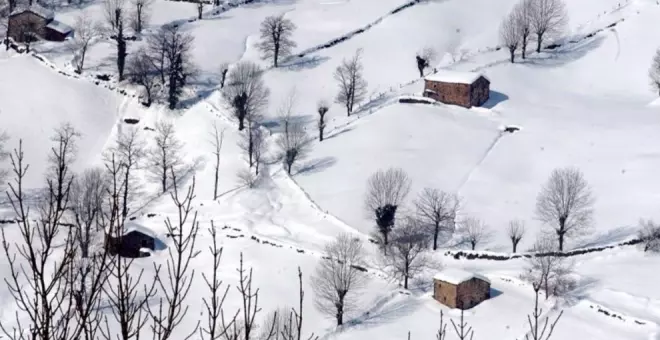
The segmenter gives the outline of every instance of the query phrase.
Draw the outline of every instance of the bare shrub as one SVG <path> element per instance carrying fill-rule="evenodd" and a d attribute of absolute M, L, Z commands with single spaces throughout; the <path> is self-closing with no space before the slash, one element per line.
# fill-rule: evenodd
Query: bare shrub
<path fill-rule="evenodd" d="M 571 290 L 575 284 L 572 278 L 573 268 L 573 264 L 568 258 L 560 256 L 533 256 L 527 259 L 527 264 L 523 278 L 532 283 L 533 287 L 539 287 L 545 291 L 546 298 L 553 295 L 560 296 Z M 553 240 L 546 237 L 542 237 L 537 240 L 531 252 L 538 253 L 545 253 L 553 251 L 554 247 Z"/>
<path fill-rule="evenodd" d="M 642 245 L 644 252 L 652 252 L 656 253 L 660 252 L 660 225 L 651 220 L 641 220 L 640 223 L 641 229 L 638 236 L 642 241 Z"/>

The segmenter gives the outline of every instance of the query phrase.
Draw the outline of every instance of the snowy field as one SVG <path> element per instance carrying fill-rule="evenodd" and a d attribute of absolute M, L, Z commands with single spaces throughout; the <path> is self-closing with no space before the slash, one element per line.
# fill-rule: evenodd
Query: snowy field
<path fill-rule="evenodd" d="M 389 12 L 409 2 L 404 0 L 272 0 L 237 6 L 217 16 L 208 5 L 201 20 L 195 20 L 195 4 L 156 0 L 144 36 L 128 45 L 130 54 L 162 25 L 177 23 L 196 40 L 191 56 L 201 72 L 192 89 L 200 96 L 185 101 L 181 110 L 169 111 L 160 103 L 146 110 L 133 95 L 135 87 L 112 82 L 94 85 L 95 74 L 115 74 L 115 45 L 105 38 L 90 46 L 84 74 L 78 80 L 58 72 L 72 74 L 72 53 L 65 43 L 37 43 L 32 47 L 55 66 L 26 55 L 0 51 L 0 128 L 9 134 L 12 149 L 21 138 L 30 168 L 27 179 L 30 190 L 42 186 L 53 129 L 68 121 L 82 133 L 74 171 L 96 165 L 117 135 L 135 129 L 150 147 L 154 142 L 153 128 L 159 120 L 173 122 L 187 164 L 195 164 L 196 196 L 194 205 L 200 229 L 193 266 L 197 273 L 187 302 L 191 307 L 187 319 L 174 336 L 184 338 L 201 316 L 206 287 L 200 275 L 211 267 L 209 229 L 213 220 L 224 248 L 220 279 L 236 286 L 239 253 L 244 253 L 246 266 L 254 268 L 255 282 L 260 289 L 261 319 L 274 308 L 297 305 L 297 266 L 302 268 L 305 294 L 305 334 L 313 332 L 324 340 L 405 339 L 409 331 L 413 339 L 434 338 L 442 311 L 447 322 L 460 314 L 433 301 L 429 272 L 415 278 L 414 289 L 406 290 L 378 269 L 378 250 L 367 240 L 375 225 L 363 206 L 367 177 L 381 168 L 400 167 L 412 178 L 412 190 L 398 214 L 412 213 L 412 200 L 425 186 L 460 194 L 464 204 L 458 215 L 478 217 L 491 227 L 494 235 L 477 249 L 508 255 L 511 243 L 503 232 L 512 218 L 525 220 L 528 231 L 519 248 L 527 251 L 544 228 L 533 216 L 537 194 L 553 169 L 573 165 L 582 170 L 596 197 L 591 234 L 569 241 L 568 248 L 598 247 L 627 240 L 637 235 L 639 218 L 659 218 L 660 184 L 656 172 L 660 165 L 660 118 L 656 94 L 648 88 L 648 69 L 659 40 L 660 5 L 654 0 L 567 0 L 569 19 L 566 35 L 553 41 L 563 45 L 515 64 L 508 63 L 506 51 L 497 49 L 499 22 L 518 1 L 466 0 L 423 1 L 389 16 Z M 631 245 L 571 258 L 576 286 L 561 299 L 541 300 L 546 318 L 564 311 L 552 340 L 592 339 L 660 340 L 660 299 L 654 274 L 660 260 Z M 467 311 L 464 317 L 475 328 L 475 339 L 524 339 L 534 300 L 531 286 L 519 278 L 528 264 L 522 259 L 504 261 L 453 259 L 442 248 L 432 255 L 446 267 L 478 272 L 492 280 L 492 298 Z M 235 176 L 248 165 L 239 143 L 242 139 L 217 87 L 219 65 L 243 60 L 256 61 L 266 69 L 264 80 L 271 92 L 264 123 L 268 152 L 255 188 L 249 188 Z M 275 142 L 282 130 L 276 112 L 289 93 L 296 92 L 294 119 L 305 122 L 311 137 L 316 136 L 316 104 L 323 99 L 332 102 L 338 89 L 332 74 L 343 59 L 350 57 L 360 48 L 369 94 L 350 118 L 339 104 L 331 104 L 325 142 L 311 141 L 312 151 L 288 175 L 278 159 Z M 323 247 L 343 232 L 362 240 L 367 250 L 367 288 L 359 295 L 359 308 L 346 316 L 346 325 L 338 328 L 315 307 L 310 279 L 323 254 Z M 483 72 L 491 80 L 491 99 L 481 108 L 396 103 L 399 96 L 422 93 L 414 58 L 416 52 L 431 46 L 439 56 L 432 66 Z M 282 14 L 296 24 L 294 56 L 275 69 L 258 57 L 259 24 L 268 16 Z M 163 220 L 176 217 L 169 195 L 161 195 L 156 184 L 146 182 L 141 169 L 138 176 L 146 196 L 131 214 L 135 222 L 153 230 L 170 247 Z M 92 1 L 80 6 L 64 6 L 57 11 L 57 19 L 72 26 L 82 10 L 96 21 L 103 20 L 103 3 Z M 213 200 L 214 152 L 210 142 L 213 125 L 224 133 L 219 172 L 219 197 Z M 0 323 L 13 324 L 16 307 L 3 284 L 0 288 Z M 168 251 L 158 251 L 152 257 L 136 260 L 136 268 L 153 277 L 153 263 L 165 264 Z M 233 287 L 226 303 L 227 311 L 240 307 Z M 14 224 L 2 224 L 10 239 L 18 239 Z M 0 273 L 9 276 L 7 259 L 0 255 Z M 346 40 L 321 50 L 316 47 L 344 36 Z M 123 118 L 140 119 L 136 126 L 123 124 Z M 511 124 L 521 129 L 511 134 L 501 130 Z M 2 219 L 11 215 L 5 203 L 1 208 Z M 447 340 L 457 339 L 450 330 Z M 129 92 L 123 96 L 114 86 Z M 152 336 L 145 327 L 143 337 Z"/>

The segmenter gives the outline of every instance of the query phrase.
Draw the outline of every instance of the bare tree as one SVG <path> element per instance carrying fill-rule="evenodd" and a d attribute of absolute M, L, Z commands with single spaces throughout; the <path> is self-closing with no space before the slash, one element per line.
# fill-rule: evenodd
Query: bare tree
<path fill-rule="evenodd" d="M 124 78 L 124 74 L 125 62 L 127 54 L 127 43 L 125 35 L 125 24 L 126 19 L 125 0 L 104 0 L 104 12 L 106 21 L 109 26 L 109 30 L 111 35 L 117 44 L 117 57 L 116 59 L 118 71 L 118 77 L 121 82 Z"/>
<path fill-rule="evenodd" d="M 157 32 L 158 37 L 152 39 L 152 45 L 156 44 L 161 51 L 164 60 L 163 71 L 168 90 L 168 107 L 173 110 L 178 103 L 183 90 L 188 83 L 188 81 L 196 72 L 195 66 L 192 62 L 191 52 L 193 48 L 194 38 L 190 33 L 182 32 L 179 25 L 168 25 L 163 27 Z"/>
<path fill-rule="evenodd" d="M 292 118 L 296 108 L 297 100 L 297 89 L 293 86 L 288 92 L 285 98 L 282 102 L 278 108 L 276 113 L 278 118 L 283 126 L 284 134 L 288 133 L 290 125 L 292 122 L 293 118 Z"/>
<path fill-rule="evenodd" d="M 347 111 L 347 115 L 350 116 L 354 109 L 355 105 L 363 100 L 367 92 L 367 83 L 363 76 L 363 67 L 361 59 L 362 50 L 358 49 L 355 54 L 351 59 L 344 59 L 341 64 L 336 69 L 334 75 L 334 79 L 338 82 L 339 90 L 335 100 L 338 103 L 344 105 Z"/>
<path fill-rule="evenodd" d="M 253 148 L 255 175 L 259 177 L 260 169 L 260 165 L 264 162 L 264 158 L 266 151 L 267 146 L 265 137 L 263 130 L 258 127 L 251 129 Z"/>
<path fill-rule="evenodd" d="M 339 234 L 333 242 L 327 245 L 324 250 L 324 260 L 320 262 L 312 279 L 312 287 L 316 295 L 315 302 L 316 306 L 322 313 L 335 318 L 338 326 L 343 324 L 345 315 L 355 309 L 356 296 L 366 283 L 365 277 L 355 266 L 361 264 L 364 260 L 364 249 L 360 240 L 349 234 Z"/>
<path fill-rule="evenodd" d="M 75 33 L 70 41 L 69 39 L 70 48 L 74 54 L 74 60 L 75 72 L 79 74 L 83 72 L 84 64 L 87 51 L 93 39 L 99 36 L 100 33 L 97 25 L 88 13 L 82 12 L 76 19 L 74 26 Z"/>
<path fill-rule="evenodd" d="M 549 340 L 553 332 L 555 327 L 563 313 L 562 310 L 553 321 L 550 323 L 551 316 L 544 314 L 542 309 L 539 306 L 539 295 L 540 285 L 535 285 L 533 286 L 535 293 L 535 303 L 534 310 L 531 315 L 528 315 L 528 320 L 529 332 L 525 336 L 525 340 Z M 545 322 L 540 320 L 545 317 Z"/>
<path fill-rule="evenodd" d="M 54 144 L 48 157 L 48 162 L 49 166 L 46 173 L 46 185 L 49 197 L 54 199 L 54 208 L 57 215 L 68 208 L 70 191 L 73 180 L 73 174 L 71 167 L 76 158 L 77 152 L 77 142 L 81 135 L 71 124 L 67 122 L 55 129 L 54 133 L 51 137 L 51 142 Z"/>
<path fill-rule="evenodd" d="M 196 0 L 192 2 L 195 4 L 197 12 L 197 19 L 200 20 L 202 19 L 204 8 L 205 3 L 204 0 Z"/>
<path fill-rule="evenodd" d="M 505 17 L 502 22 L 499 30 L 500 40 L 508 50 L 510 55 L 510 62 L 514 64 L 515 58 L 515 52 L 518 48 L 521 42 L 522 38 L 520 27 L 518 21 L 518 14 L 515 9 Z"/>
<path fill-rule="evenodd" d="M 455 228 L 455 219 L 457 210 L 460 208 L 460 199 L 454 194 L 452 194 L 432 188 L 425 188 L 418 196 L 414 203 L 416 209 L 417 219 L 426 226 L 428 227 L 433 245 L 433 250 L 436 250 L 438 246 L 438 239 L 441 234 L 450 234 L 454 232 Z"/>
<path fill-rule="evenodd" d="M 650 82 L 652 89 L 660 95 L 660 49 L 658 49 L 655 54 L 652 63 L 652 65 L 649 71 Z"/>
<path fill-rule="evenodd" d="M 409 280 L 421 273 L 426 269 L 432 267 L 432 260 L 427 251 L 428 243 L 428 236 L 425 231 L 423 226 L 415 219 L 411 217 L 406 217 L 400 226 L 392 231 L 391 240 L 388 246 L 389 250 L 386 256 L 386 262 L 393 276 L 399 279 L 403 280 L 404 289 L 408 289 Z"/>
<path fill-rule="evenodd" d="M 436 340 L 444 340 L 446 339 L 447 331 L 447 324 L 444 320 L 444 314 L 442 310 L 440 313 L 440 324 L 438 330 L 436 334 Z"/>
<path fill-rule="evenodd" d="M 480 220 L 476 218 L 472 217 L 466 217 L 461 223 L 462 225 L 463 241 L 470 244 L 472 250 L 475 250 L 477 246 L 489 241 L 491 234 L 490 228 L 484 223 Z"/>
<path fill-rule="evenodd" d="M 258 47 L 262 53 L 264 59 L 272 59 L 274 67 L 278 67 L 280 58 L 288 56 L 297 45 L 292 39 L 292 35 L 296 28 L 296 25 L 291 20 L 284 18 L 284 15 L 278 15 L 276 16 L 269 16 L 262 22 L 260 28 L 261 40 Z"/>
<path fill-rule="evenodd" d="M 552 295 L 559 296 L 572 289 L 574 283 L 571 277 L 573 270 L 573 264 L 566 257 L 560 256 L 555 256 L 551 253 L 554 247 L 552 240 L 546 237 L 542 237 L 537 240 L 532 250 L 537 256 L 533 256 L 528 259 L 523 278 L 532 283 L 533 286 L 542 288 L 545 292 L 546 298 Z"/>
<path fill-rule="evenodd" d="M 565 168 L 561 169 L 555 169 L 537 197 L 536 208 L 536 215 L 538 219 L 552 228 L 558 237 L 559 250 L 563 252 L 565 238 L 570 237 L 584 233 L 590 225 L 593 211 L 592 207 L 594 200 L 589 187 L 581 171 L 576 168 Z"/>
<path fill-rule="evenodd" d="M 145 142 L 138 134 L 138 130 L 132 130 L 117 135 L 116 144 L 111 148 L 106 156 L 106 163 L 110 163 L 114 156 L 115 163 L 120 167 L 120 191 L 121 198 L 120 203 L 120 212 L 122 219 L 126 219 L 129 213 L 131 202 L 135 201 L 140 194 L 140 182 L 135 172 L 139 167 L 140 162 L 146 157 L 147 151 Z"/>
<path fill-rule="evenodd" d="M 251 189 L 257 186 L 257 177 L 248 166 L 245 168 L 239 169 L 236 174 L 236 177 L 239 183 L 239 184 Z"/>
<path fill-rule="evenodd" d="M 207 287 L 209 292 L 209 296 L 202 298 L 206 315 L 206 322 L 205 326 L 200 327 L 200 338 L 204 340 L 216 340 L 222 338 L 226 335 L 226 328 L 222 329 L 221 318 L 224 314 L 223 307 L 226 298 L 229 291 L 229 285 L 225 285 L 223 290 L 223 283 L 220 279 L 220 264 L 223 248 L 219 246 L 217 231 L 212 220 L 209 230 L 213 241 L 209 247 L 209 251 L 213 259 L 213 264 L 209 276 L 204 273 L 201 274 Z"/>
<path fill-rule="evenodd" d="M 10 154 L 6 148 L 6 144 L 9 139 L 9 135 L 4 131 L 0 131 L 0 188 L 3 188 L 6 182 L 5 182 L 9 173 L 9 172 L 4 166 L 4 162 L 8 159 Z"/>
<path fill-rule="evenodd" d="M 327 102 L 323 101 L 320 101 L 317 105 L 318 120 L 317 125 L 319 132 L 319 140 L 321 143 L 324 139 L 324 134 L 327 123 L 326 122 L 325 117 L 329 110 L 329 106 Z"/>
<path fill-rule="evenodd" d="M 183 164 L 181 152 L 183 145 L 176 136 L 174 126 L 172 123 L 160 121 L 155 124 L 156 135 L 155 140 L 156 144 L 149 151 L 147 155 L 149 166 L 148 171 L 160 182 L 163 194 L 167 191 L 169 181 L 173 179 L 172 174 L 178 174 L 181 170 Z"/>
<path fill-rule="evenodd" d="M 90 253 L 91 248 L 98 244 L 103 239 L 104 231 L 103 226 L 98 224 L 100 216 L 103 212 L 103 204 L 108 190 L 103 169 L 99 168 L 86 169 L 81 175 L 75 177 L 71 189 L 71 210 L 73 214 L 75 230 L 74 233 L 75 241 L 82 258 L 88 258 Z"/>
<path fill-rule="evenodd" d="M 248 163 L 250 168 L 255 167 L 256 171 L 256 175 L 258 175 L 259 167 L 262 156 L 264 152 L 263 148 L 265 147 L 263 134 L 260 128 L 260 123 L 262 119 L 262 116 L 257 114 L 253 114 L 246 117 L 247 125 L 247 129 L 238 142 L 238 146 L 245 152 L 248 157 Z"/>
<path fill-rule="evenodd" d="M 657 253 L 660 252 L 660 226 L 651 220 L 641 220 L 640 223 L 641 229 L 639 233 L 639 238 L 642 242 L 644 252 L 653 252 Z"/>
<path fill-rule="evenodd" d="M 220 86 L 222 90 L 224 88 L 227 75 L 227 74 L 229 70 L 229 64 L 225 62 L 221 64 L 219 69 L 220 71 Z"/>
<path fill-rule="evenodd" d="M 532 31 L 536 36 L 537 47 L 536 49 L 537 53 L 541 51 L 542 44 L 544 39 L 561 34 L 564 30 L 568 22 L 568 15 L 563 0 L 533 0 L 531 22 Z"/>
<path fill-rule="evenodd" d="M 218 191 L 219 178 L 220 158 L 221 151 L 224 138 L 224 129 L 220 131 L 218 129 L 217 123 L 214 122 L 211 143 L 213 147 L 214 163 L 214 184 L 213 199 L 216 200 L 219 194 Z"/>
<path fill-rule="evenodd" d="M 104 322 L 105 326 L 99 330 L 105 340 L 130 340 L 139 338 L 140 331 L 146 324 L 148 320 L 148 315 L 145 310 L 147 302 L 156 295 L 156 281 L 145 275 L 144 268 L 137 270 L 133 268 L 134 259 L 123 256 L 112 256 L 108 270 L 109 282 L 102 287 L 104 294 L 104 300 L 111 312 L 111 317 L 106 317 Z M 109 206 L 106 219 L 108 220 L 108 240 L 120 239 L 126 233 L 125 220 L 121 215 L 122 197 L 121 193 L 122 167 L 112 154 L 105 165 L 110 177 L 109 190 Z M 106 246 L 113 247 L 112 242 L 108 242 Z"/>
<path fill-rule="evenodd" d="M 532 15 L 534 7 L 534 0 L 522 0 L 514 9 L 516 20 L 516 24 L 520 37 L 522 59 L 526 59 L 527 46 L 530 41 L 532 33 Z"/>
<path fill-rule="evenodd" d="M 461 309 L 460 318 L 460 322 L 456 323 L 452 320 L 450 320 L 456 335 L 459 340 L 472 340 L 474 336 L 474 331 L 472 327 L 464 319 L 464 311 L 465 310 Z"/>
<path fill-rule="evenodd" d="M 512 244 L 512 252 L 516 254 L 518 244 L 521 241 L 525 234 L 525 222 L 521 220 L 513 220 L 509 222 L 509 226 L 507 232 L 507 237 L 511 240 Z"/>
<path fill-rule="evenodd" d="M 134 83 L 143 87 L 146 100 L 143 104 L 148 107 L 153 103 L 153 93 L 158 83 L 158 75 L 150 56 L 148 54 L 144 49 L 140 49 L 129 58 L 128 67 L 129 79 Z"/>
<path fill-rule="evenodd" d="M 426 47 L 421 51 L 416 54 L 416 61 L 418 72 L 419 70 L 420 77 L 424 77 L 424 70 L 428 68 L 435 59 L 437 55 L 435 51 L 431 47 Z"/>
<path fill-rule="evenodd" d="M 133 11 L 131 14 L 131 22 L 130 20 L 131 27 L 136 34 L 141 34 L 145 26 L 148 22 L 150 17 L 151 11 L 151 5 L 153 4 L 153 0 L 132 0 Z"/>
<path fill-rule="evenodd" d="M 156 275 L 155 279 L 159 288 L 160 295 L 165 297 L 160 299 L 158 305 L 146 304 L 152 321 L 152 329 L 155 340 L 166 340 L 171 338 L 172 332 L 180 326 L 188 311 L 189 306 L 186 301 L 195 277 L 195 270 L 191 269 L 190 265 L 195 253 L 196 238 L 199 227 L 197 220 L 197 211 L 193 212 L 192 204 L 195 197 L 195 177 L 183 198 L 179 193 L 177 179 L 174 170 L 170 169 L 173 185 L 173 191 L 170 195 L 173 202 L 177 209 L 177 218 L 174 223 L 168 216 L 165 222 L 166 229 L 172 241 L 172 246 L 168 247 L 168 258 L 166 264 L 167 272 L 161 276 L 158 266 L 154 264 Z M 197 333 L 199 326 L 199 321 L 197 323 L 184 339 L 188 339 Z"/>
<path fill-rule="evenodd" d="M 32 339 L 57 339 L 74 340 L 73 336 L 80 335 L 70 327 L 75 315 L 69 311 L 73 304 L 73 298 L 70 292 L 71 282 L 68 278 L 76 252 L 72 229 L 63 227 L 65 211 L 61 208 L 69 205 L 69 189 L 72 181 L 72 177 L 50 177 L 44 200 L 40 204 L 39 214 L 35 219 L 30 213 L 24 190 L 24 180 L 29 167 L 25 162 L 21 141 L 10 157 L 14 179 L 9 185 L 7 196 L 17 218 L 17 235 L 7 235 L 7 228 L 1 228 L 2 245 L 8 264 L 8 271 L 5 275 L 5 283 L 18 309 L 15 318 L 15 324 L 11 329 L 0 323 L 0 328 L 6 337 L 13 340 Z M 65 196 L 57 197 L 58 187 L 66 187 Z M 55 146 L 52 150 L 61 150 L 63 146 Z M 61 178 L 64 182 L 58 183 Z"/>
<path fill-rule="evenodd" d="M 231 108 L 234 115 L 239 121 L 239 132 L 244 129 L 245 120 L 254 115 L 260 114 L 267 104 L 270 92 L 262 80 L 262 71 L 257 64 L 249 61 L 242 61 L 235 65 L 229 73 L 228 83 L 223 90 L 223 96 Z"/>
<path fill-rule="evenodd" d="M 376 223 L 378 232 L 382 238 L 383 244 L 385 251 L 388 244 L 388 237 L 395 224 L 396 212 L 398 208 L 410 191 L 411 181 L 407 174 L 403 169 L 397 168 L 390 168 L 386 171 L 380 170 L 370 176 L 367 183 L 367 191 L 365 197 L 365 207 L 369 215 L 375 215 Z"/>
<path fill-rule="evenodd" d="M 299 122 L 290 123 L 287 130 L 277 141 L 281 154 L 281 157 L 286 167 L 288 175 L 292 175 L 292 166 L 298 161 L 306 157 L 310 149 L 309 138 L 303 124 Z"/>

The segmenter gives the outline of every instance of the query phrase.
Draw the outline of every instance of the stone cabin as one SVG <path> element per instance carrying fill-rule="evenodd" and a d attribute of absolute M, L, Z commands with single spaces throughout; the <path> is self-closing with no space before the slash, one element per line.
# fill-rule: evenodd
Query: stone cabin
<path fill-rule="evenodd" d="M 446 269 L 437 274 L 433 279 L 434 290 L 433 295 L 434 299 L 447 306 L 464 310 L 469 309 L 490 298 L 490 281 L 484 276 L 457 269 Z"/>
<path fill-rule="evenodd" d="M 121 257 L 134 258 L 146 257 L 150 256 L 150 251 L 155 251 L 157 237 L 154 232 L 149 229 L 134 223 L 127 223 L 126 222 L 122 236 L 116 237 L 113 235 L 106 234 L 105 249 L 112 255 L 117 255 Z"/>
<path fill-rule="evenodd" d="M 33 41 L 40 38 L 52 41 L 63 41 L 72 34 L 73 30 L 72 28 L 54 19 L 54 12 L 36 4 L 28 6 L 18 7 L 10 14 L 8 21 L 8 34 L 14 41 L 21 42 Z"/>
<path fill-rule="evenodd" d="M 446 70 L 441 70 L 436 73 L 425 77 L 425 81 L 424 96 L 446 104 L 458 105 L 467 108 L 474 106 L 482 106 L 489 98 L 490 92 L 489 88 L 490 84 L 490 80 L 480 73 L 472 72 L 462 72 Z"/>

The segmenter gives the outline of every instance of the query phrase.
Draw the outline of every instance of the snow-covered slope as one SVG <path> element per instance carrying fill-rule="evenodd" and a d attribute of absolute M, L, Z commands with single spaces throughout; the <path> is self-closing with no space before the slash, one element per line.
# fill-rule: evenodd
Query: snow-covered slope
<path fill-rule="evenodd" d="M 431 299 L 430 271 L 416 278 L 412 290 L 401 289 L 378 269 L 377 252 L 366 240 L 374 225 L 362 204 L 367 177 L 379 168 L 402 167 L 413 180 L 412 192 L 399 214 L 411 212 L 410 200 L 425 186 L 458 193 L 465 203 L 460 213 L 480 218 L 495 230 L 491 241 L 479 247 L 496 252 L 509 252 L 509 241 L 502 232 L 511 218 L 525 219 L 528 230 L 520 248 L 527 249 L 543 228 L 534 218 L 535 196 L 554 167 L 579 166 L 597 196 L 592 234 L 570 242 L 570 248 L 597 246 L 629 238 L 636 233 L 638 218 L 656 218 L 660 187 L 655 171 L 660 165 L 658 154 L 660 119 L 657 106 L 648 105 L 658 97 L 648 88 L 647 70 L 660 34 L 654 28 L 660 20 L 660 7 L 655 0 L 586 0 L 566 2 L 570 17 L 567 34 L 555 41 L 563 46 L 509 65 L 505 51 L 497 50 L 499 21 L 517 1 L 465 0 L 421 1 L 392 14 L 405 0 L 332 0 L 262 1 L 230 9 L 218 15 L 208 6 L 202 20 L 194 20 L 195 4 L 160 0 L 154 2 L 152 20 L 142 39 L 128 44 L 132 52 L 160 25 L 176 23 L 196 38 L 193 56 L 202 76 L 194 86 L 200 97 L 187 101 L 184 109 L 172 112 L 158 104 L 146 110 L 133 98 L 94 84 L 94 73 L 115 73 L 113 45 L 107 40 L 96 42 L 89 52 L 85 73 L 80 80 L 65 76 L 56 69 L 70 70 L 71 53 L 64 43 L 35 44 L 34 49 L 55 63 L 52 68 L 30 56 L 0 52 L 0 124 L 12 136 L 11 147 L 21 137 L 31 169 L 30 187 L 41 185 L 52 130 L 67 120 L 82 132 L 76 171 L 96 162 L 119 130 L 138 129 L 150 144 L 154 134 L 148 130 L 160 119 L 174 122 L 188 162 L 195 164 L 196 203 L 200 225 L 194 267 L 198 273 L 208 270 L 211 220 L 220 232 L 223 248 L 222 280 L 236 285 L 236 267 L 241 251 L 260 288 L 263 313 L 297 303 L 296 267 L 302 267 L 305 292 L 305 329 L 327 339 L 357 340 L 367 338 L 396 339 L 434 337 L 442 310 L 446 323 L 459 315 Z M 361 48 L 369 95 L 351 118 L 336 103 L 331 107 L 326 141 L 312 142 L 313 150 L 288 176 L 274 156 L 263 167 L 256 188 L 248 188 L 235 177 L 247 164 L 239 145 L 241 137 L 214 84 L 220 63 L 254 59 L 265 67 L 264 79 L 272 94 L 265 121 L 270 146 L 278 136 L 276 109 L 294 87 L 298 95 L 294 115 L 307 122 L 311 136 L 315 135 L 315 105 L 320 99 L 332 100 L 336 93 L 334 68 Z M 551 316 L 565 310 L 552 339 L 659 339 L 660 303 L 654 272 L 660 260 L 629 246 L 573 257 L 577 287 L 564 299 L 542 301 L 544 311 Z M 433 255 L 447 267 L 479 272 L 493 281 L 492 298 L 465 313 L 477 338 L 523 339 L 533 300 L 531 287 L 518 279 L 527 264 L 521 259 L 502 261 L 457 259 L 443 255 L 444 248 Z M 314 307 L 310 277 L 321 258 L 324 244 L 345 231 L 365 241 L 368 252 L 368 287 L 359 296 L 359 308 L 346 317 L 347 325 L 338 329 Z M 451 106 L 397 103 L 397 96 L 422 93 L 422 86 L 412 57 L 428 45 L 440 55 L 435 66 L 485 73 L 491 81 L 491 100 L 481 108 L 465 109 Z M 260 59 L 255 46 L 259 36 L 259 24 L 266 16 L 283 14 L 297 25 L 295 54 L 276 70 Z M 154 196 L 132 214 L 138 222 L 164 236 L 163 219 L 176 217 L 168 196 Z M 189 317 L 177 336 L 184 337 L 200 317 L 205 286 L 198 275 L 188 299 Z M 224 134 L 220 165 L 220 198 L 212 200 L 214 173 L 210 132 L 214 123 Z M 70 25 L 81 10 L 101 21 L 103 5 L 98 1 L 76 8 L 61 9 L 57 17 Z M 2 324 L 13 322 L 15 307 L 2 285 L 0 296 Z M 153 262 L 164 264 L 166 252 L 156 252 L 153 257 L 135 261 L 152 276 Z M 239 305 L 235 293 L 226 301 L 228 311 Z M 141 119 L 133 128 L 120 121 L 127 117 Z M 513 134 L 501 132 L 509 124 L 522 128 Z M 1 260 L 0 271 L 7 273 L 7 260 Z M 319 48 L 332 40 L 340 43 Z M 2 226 L 11 234 L 13 225 Z"/>

